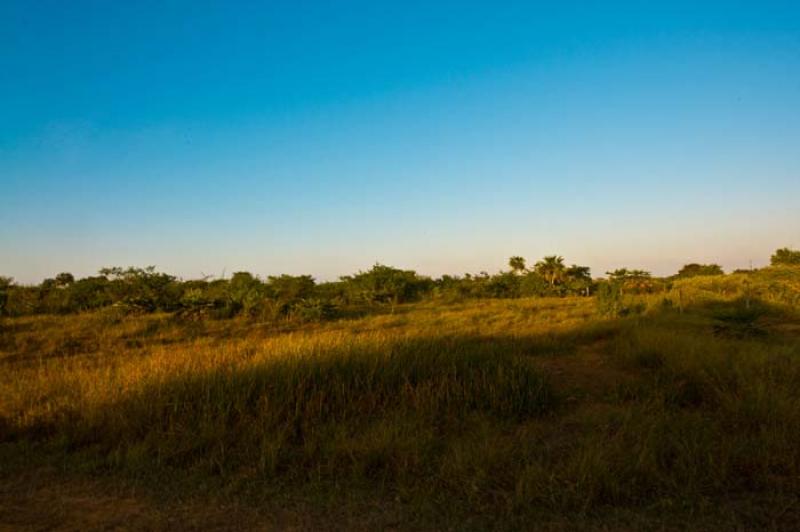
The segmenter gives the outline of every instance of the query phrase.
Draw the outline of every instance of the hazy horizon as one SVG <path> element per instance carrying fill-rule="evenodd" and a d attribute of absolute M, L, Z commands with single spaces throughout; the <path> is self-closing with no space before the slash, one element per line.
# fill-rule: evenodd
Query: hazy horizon
<path fill-rule="evenodd" d="M 64 271 L 85 277 L 105 266 L 150 266 L 186 278 L 245 270 L 261 275 L 309 273 L 325 281 L 382 263 L 433 275 L 499 271 L 513 254 L 532 262 L 551 253 L 592 268 L 593 276 L 623 265 L 669 276 L 687 262 L 716 262 L 728 270 L 765 265 L 776 247 L 800 247 L 800 8 L 791 2 L 644 5 L 639 2 L 587 3 L 570 8 L 546 4 L 376 3 L 270 3 L 262 6 L 200 3 L 3 2 L 0 11 L 0 265 L 0 273 L 30 284 Z"/>
<path fill-rule="evenodd" d="M 228 278 L 235 272 L 246 271 L 263 279 L 273 275 L 287 274 L 296 275 L 311 275 L 318 283 L 338 280 L 342 276 L 368 270 L 376 263 L 413 270 L 422 275 L 436 278 L 445 274 L 460 276 L 485 272 L 492 274 L 502 271 L 509 271 L 508 258 L 520 254 L 511 252 L 506 258 L 488 259 L 482 262 L 476 259 L 474 268 L 461 270 L 457 264 L 451 268 L 443 267 L 439 269 L 429 268 L 425 265 L 437 262 L 435 258 L 420 265 L 405 263 L 401 261 L 392 262 L 377 260 L 347 269 L 320 274 L 308 269 L 283 270 L 261 265 L 253 265 L 241 267 L 224 266 L 218 271 L 200 269 L 186 273 L 179 272 L 155 263 L 140 262 L 132 263 L 100 263 L 96 268 L 83 270 L 52 267 L 37 277 L 29 278 L 11 276 L 15 282 L 22 284 L 37 284 L 47 278 L 54 278 L 58 273 L 69 272 L 79 278 L 97 275 L 101 268 L 116 266 L 127 267 L 143 267 L 155 266 L 158 271 L 174 275 L 185 280 L 205 278 L 217 279 Z M 566 264 L 577 264 L 591 267 L 591 275 L 596 278 L 607 277 L 606 272 L 619 268 L 643 269 L 657 276 L 669 276 L 675 274 L 682 266 L 690 263 L 719 264 L 725 272 L 729 273 L 736 269 L 760 268 L 769 265 L 769 258 L 777 247 L 770 249 L 756 259 L 747 259 L 743 262 L 724 262 L 705 255 L 695 255 L 702 258 L 682 260 L 675 259 L 667 263 L 655 262 L 634 258 L 627 260 L 597 262 L 596 264 L 587 261 L 573 260 L 571 256 L 564 256 Z M 528 267 L 532 268 L 536 262 L 544 256 L 558 254 L 554 252 L 537 256 L 525 257 Z"/>

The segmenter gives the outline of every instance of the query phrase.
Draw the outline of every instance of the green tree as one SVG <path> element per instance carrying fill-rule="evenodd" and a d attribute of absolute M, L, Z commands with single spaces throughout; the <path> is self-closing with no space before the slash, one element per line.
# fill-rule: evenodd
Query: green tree
<path fill-rule="evenodd" d="M 55 281 L 56 286 L 61 287 L 67 287 L 75 282 L 74 276 L 70 273 L 66 272 L 62 272 L 56 276 Z"/>
<path fill-rule="evenodd" d="M 520 288 L 520 296 L 543 296 L 547 294 L 550 287 L 547 281 L 539 274 L 535 272 L 529 272 L 522 276 L 521 275 Z"/>
<path fill-rule="evenodd" d="M 800 251 L 787 248 L 782 248 L 775 251 L 775 252 L 771 257 L 770 262 L 772 266 L 785 265 L 800 265 Z"/>
<path fill-rule="evenodd" d="M 520 256 L 511 256 L 508 263 L 513 273 L 520 274 L 524 272 L 526 268 L 526 263 L 524 258 Z"/>
<path fill-rule="evenodd" d="M 605 272 L 609 276 L 609 280 L 614 281 L 636 280 L 647 279 L 651 278 L 651 273 L 647 271 L 638 269 L 630 270 L 626 268 L 621 268 L 613 271 Z"/>
<path fill-rule="evenodd" d="M 708 276 L 723 275 L 724 272 L 720 266 L 716 264 L 705 264 L 691 263 L 683 266 L 675 276 L 679 278 L 685 278 L 699 276 Z"/>
<path fill-rule="evenodd" d="M 126 269 L 118 267 L 104 268 L 100 270 L 100 274 L 110 280 L 109 287 L 114 303 L 120 303 L 131 308 L 147 311 L 163 310 L 167 311 L 179 308 L 182 290 L 175 277 L 164 273 L 157 272 L 154 265 L 143 268 L 130 267 Z"/>
<path fill-rule="evenodd" d="M 554 255 L 544 257 L 542 260 L 536 263 L 534 271 L 543 277 L 547 281 L 551 288 L 554 288 L 556 284 L 560 283 L 564 276 L 565 272 L 564 257 Z"/>
<path fill-rule="evenodd" d="M 565 284 L 568 290 L 571 292 L 588 296 L 593 282 L 591 275 L 591 271 L 589 267 L 574 264 L 566 269 L 564 274 Z"/>
<path fill-rule="evenodd" d="M 267 287 L 270 297 L 279 301 L 288 303 L 313 296 L 316 284 L 313 277 L 309 275 L 294 276 L 284 274 L 279 276 L 269 276 L 267 282 Z"/>
<path fill-rule="evenodd" d="M 486 287 L 489 296 L 495 298 L 515 298 L 520 296 L 520 276 L 512 272 L 501 272 L 489 278 Z"/>
<path fill-rule="evenodd" d="M 233 313 L 243 312 L 249 315 L 255 314 L 257 309 L 265 298 L 265 288 L 262 282 L 257 278 L 248 272 L 235 272 L 230 279 L 228 287 L 228 293 Z"/>
<path fill-rule="evenodd" d="M 356 299 L 372 303 L 390 303 L 393 311 L 397 304 L 414 300 L 424 292 L 430 290 L 433 286 L 433 282 L 428 278 L 419 276 L 412 270 L 404 270 L 379 264 L 375 264 L 371 270 L 350 276 L 345 276 L 340 279 L 347 284 Z"/>
<path fill-rule="evenodd" d="M 69 311 L 83 311 L 100 308 L 114 303 L 109 289 L 110 281 L 104 276 L 94 276 L 80 279 L 71 284 L 69 288 Z"/>
<path fill-rule="evenodd" d="M 636 269 L 630 270 L 626 268 L 621 268 L 610 272 L 606 272 L 609 277 L 609 282 L 618 286 L 620 291 L 640 293 L 645 292 L 651 292 L 655 286 L 650 272 L 643 270 Z"/>
<path fill-rule="evenodd" d="M 13 278 L 0 276 L 0 316 L 5 315 L 9 298 L 9 293 L 11 288 L 13 284 Z"/>

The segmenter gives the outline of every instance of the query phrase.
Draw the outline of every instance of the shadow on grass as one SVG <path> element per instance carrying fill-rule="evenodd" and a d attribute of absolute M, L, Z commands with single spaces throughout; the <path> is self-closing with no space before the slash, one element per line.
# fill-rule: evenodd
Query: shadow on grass
<path fill-rule="evenodd" d="M 525 513 L 531 505 L 586 511 L 606 505 L 691 504 L 703 498 L 767 490 L 786 493 L 799 486 L 800 454 L 795 438 L 800 426 L 800 402 L 796 385 L 800 366 L 791 349 L 713 333 L 717 321 L 757 323 L 766 316 L 777 320 L 781 309 L 751 304 L 745 310 L 760 309 L 757 317 L 740 318 L 742 301 L 693 306 L 682 315 L 675 309 L 660 309 L 647 315 L 585 325 L 566 331 L 536 335 L 448 335 L 392 339 L 379 344 L 343 344 L 279 359 L 258 357 L 199 373 L 186 373 L 141 382 L 119 401 L 65 407 L 58 417 L 15 429 L 9 438 L 56 442 L 69 454 L 88 453 L 109 467 L 153 472 L 165 467 L 198 471 L 225 478 L 252 478 L 303 483 L 324 479 L 343 489 L 353 485 L 390 486 L 403 493 L 421 493 L 432 500 L 501 514 Z M 563 355 L 608 339 L 608 356 L 635 370 L 638 380 L 628 394 L 585 415 L 566 419 L 558 396 L 530 358 Z"/>
<path fill-rule="evenodd" d="M 388 415 L 418 415 L 438 423 L 480 412 L 503 419 L 537 416 L 552 411 L 558 400 L 544 377 L 525 359 L 532 356 L 568 355 L 580 347 L 613 335 L 615 323 L 602 321 L 571 330 L 533 335 L 498 335 L 459 334 L 397 338 L 378 345 L 345 344 L 310 353 L 277 358 L 268 357 L 254 363 L 233 364 L 205 373 L 179 373 L 165 380 L 140 382 L 122 402 L 70 409 L 66 404 L 54 419 L 41 419 L 14 432 L 14 438 L 62 436 L 78 445 L 103 442 L 111 446 L 153 439 L 153 431 L 176 432 L 192 440 L 206 422 L 214 425 L 217 436 L 222 425 L 233 434 L 249 423 L 295 434 L 314 424 L 343 421 L 355 421 Z M 161 325 L 147 325 L 137 330 L 153 337 Z M 52 356 L 65 356 L 63 351 L 55 351 Z M 123 336 L 130 342 L 132 332 Z"/>

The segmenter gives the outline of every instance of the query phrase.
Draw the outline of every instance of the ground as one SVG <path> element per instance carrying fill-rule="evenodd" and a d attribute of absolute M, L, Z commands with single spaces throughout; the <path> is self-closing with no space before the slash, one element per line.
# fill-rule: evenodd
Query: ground
<path fill-rule="evenodd" d="M 259 324 L 236 319 L 187 324 L 167 315 L 34 317 L 6 320 L 0 330 L 0 435 L 0 530 L 218 530 L 530 529 L 553 530 L 795 530 L 800 522 L 800 454 L 795 441 L 800 401 L 794 379 L 800 375 L 800 319 L 789 309 L 761 302 L 756 312 L 731 297 L 679 310 L 652 303 L 639 314 L 622 318 L 597 315 L 593 298 L 443 302 L 408 305 L 378 314 L 318 324 Z M 294 385 L 282 388 L 275 382 L 279 377 Z"/>

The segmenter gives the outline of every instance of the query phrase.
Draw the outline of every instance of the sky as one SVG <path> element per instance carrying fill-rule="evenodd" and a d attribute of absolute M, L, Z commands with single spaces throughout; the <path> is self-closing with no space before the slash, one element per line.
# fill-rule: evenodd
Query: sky
<path fill-rule="evenodd" d="M 323 281 L 383 263 L 432 275 L 501 270 L 513 254 L 532 261 L 551 253 L 590 267 L 596 276 L 623 265 L 669 275 L 688 262 L 717 262 L 727 269 L 765 265 L 776 247 L 800 247 L 800 5 L 796 2 L 588 2 L 303 2 L 0 1 L 0 273 L 29 284 L 65 270 L 84 277 L 105 266 L 152 265 L 186 279 L 245 270 L 261 275 L 308 273 Z"/>

